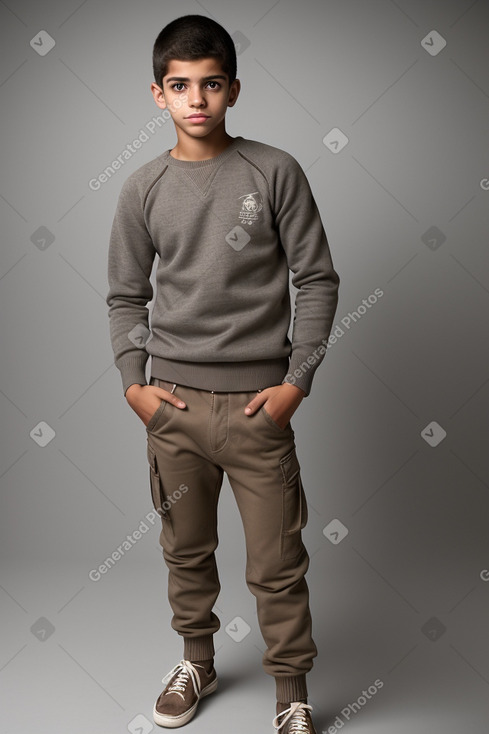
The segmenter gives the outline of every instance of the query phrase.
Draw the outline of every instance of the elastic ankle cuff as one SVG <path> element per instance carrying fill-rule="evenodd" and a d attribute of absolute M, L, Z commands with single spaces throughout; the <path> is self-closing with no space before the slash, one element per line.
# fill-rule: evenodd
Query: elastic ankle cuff
<path fill-rule="evenodd" d="M 277 701 L 284 703 L 288 703 L 302 699 L 307 698 L 308 696 L 305 673 L 297 676 L 281 677 L 275 677 L 276 685 L 276 693 Z"/>
<path fill-rule="evenodd" d="M 187 660 L 196 661 L 209 660 L 214 657 L 215 653 L 212 635 L 205 635 L 207 636 L 193 637 L 184 637 L 184 648 L 183 657 Z"/>

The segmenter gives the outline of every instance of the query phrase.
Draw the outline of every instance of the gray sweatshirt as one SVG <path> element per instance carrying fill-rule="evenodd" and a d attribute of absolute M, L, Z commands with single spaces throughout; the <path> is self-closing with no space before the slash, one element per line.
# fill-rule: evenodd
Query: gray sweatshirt
<path fill-rule="evenodd" d="M 112 227 L 108 263 L 110 332 L 116 365 L 121 372 L 124 394 L 131 383 L 146 384 L 145 365 L 151 354 L 151 376 L 196 388 L 220 391 L 252 391 L 289 381 L 309 393 L 314 372 L 323 358 L 337 305 L 339 278 L 334 269 L 326 236 L 307 178 L 297 161 L 283 150 L 238 136 L 219 156 L 202 161 L 183 161 L 171 157 L 169 149 L 131 174 L 122 187 Z M 291 340 L 287 337 L 291 318 L 289 271 L 297 291 Z M 157 254 L 156 294 L 149 277 Z M 155 295 L 150 318 L 148 305 Z"/>

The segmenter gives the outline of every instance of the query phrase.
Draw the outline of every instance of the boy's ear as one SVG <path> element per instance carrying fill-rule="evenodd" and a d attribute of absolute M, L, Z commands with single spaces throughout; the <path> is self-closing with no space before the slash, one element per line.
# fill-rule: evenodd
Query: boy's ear
<path fill-rule="evenodd" d="M 167 106 L 162 88 L 154 82 L 150 86 L 150 88 L 156 104 L 160 109 L 165 109 Z"/>
<path fill-rule="evenodd" d="M 241 88 L 241 84 L 239 79 L 235 79 L 230 87 L 229 91 L 228 100 L 228 107 L 233 107 L 236 102 Z"/>

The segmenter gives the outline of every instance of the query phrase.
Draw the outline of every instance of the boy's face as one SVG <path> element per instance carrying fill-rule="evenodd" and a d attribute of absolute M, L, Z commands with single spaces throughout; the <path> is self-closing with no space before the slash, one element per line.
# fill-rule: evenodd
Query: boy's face
<path fill-rule="evenodd" d="M 212 58 L 206 58 L 193 61 L 170 60 L 167 73 L 163 79 L 163 89 L 153 82 L 151 88 L 156 104 L 162 109 L 167 108 L 178 131 L 194 138 L 204 138 L 217 128 L 224 120 L 227 108 L 235 105 L 240 89 L 240 83 L 237 79 L 229 86 L 228 77 L 222 70 L 219 60 Z"/>

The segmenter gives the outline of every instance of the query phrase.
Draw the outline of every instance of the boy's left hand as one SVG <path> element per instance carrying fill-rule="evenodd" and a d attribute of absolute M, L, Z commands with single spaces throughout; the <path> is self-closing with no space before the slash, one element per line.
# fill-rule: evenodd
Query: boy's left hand
<path fill-rule="evenodd" d="M 245 409 L 246 415 L 252 415 L 264 405 L 266 411 L 282 430 L 286 427 L 292 416 L 306 394 L 303 390 L 289 383 L 283 383 L 283 384 L 267 388 L 257 394 L 248 404 Z"/>

